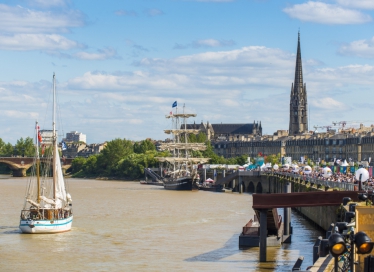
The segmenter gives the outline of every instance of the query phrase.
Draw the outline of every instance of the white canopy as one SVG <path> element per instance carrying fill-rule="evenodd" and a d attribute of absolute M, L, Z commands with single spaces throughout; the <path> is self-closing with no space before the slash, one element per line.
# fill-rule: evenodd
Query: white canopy
<path fill-rule="evenodd" d="M 344 160 L 344 162 L 340 165 L 343 166 L 348 166 L 348 164 L 346 160 Z"/>

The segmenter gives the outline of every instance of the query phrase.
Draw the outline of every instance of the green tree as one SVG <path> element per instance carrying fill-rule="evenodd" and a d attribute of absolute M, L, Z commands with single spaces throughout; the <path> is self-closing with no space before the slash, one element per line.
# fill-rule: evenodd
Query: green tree
<path fill-rule="evenodd" d="M 24 139 L 21 137 L 17 142 L 15 146 L 15 155 L 28 156 L 34 156 L 35 152 L 35 146 L 33 142 L 32 138 L 28 137 Z"/>
<path fill-rule="evenodd" d="M 8 157 L 13 155 L 14 149 L 13 145 L 11 143 L 7 143 L 7 145 L 0 137 L 0 156 Z"/>
<path fill-rule="evenodd" d="M 70 170 L 71 168 L 71 173 L 74 174 L 84 170 L 84 165 L 86 161 L 86 159 L 82 157 L 77 157 L 72 161 L 71 165 Z"/>
<path fill-rule="evenodd" d="M 148 139 L 142 141 L 134 143 L 133 149 L 134 147 L 134 152 L 139 154 L 142 153 L 146 153 L 146 151 L 152 150 L 156 150 L 156 148 L 153 142 Z"/>
<path fill-rule="evenodd" d="M 99 170 L 99 174 L 106 175 L 115 175 L 117 166 L 119 161 L 129 155 L 133 153 L 133 145 L 131 141 L 124 139 L 120 139 L 118 138 L 106 143 L 107 144 L 100 154 L 97 159 L 97 165 Z"/>
<path fill-rule="evenodd" d="M 207 138 L 205 133 L 201 132 L 199 132 L 199 133 L 196 137 L 196 141 L 199 143 L 205 143 L 207 142 Z"/>

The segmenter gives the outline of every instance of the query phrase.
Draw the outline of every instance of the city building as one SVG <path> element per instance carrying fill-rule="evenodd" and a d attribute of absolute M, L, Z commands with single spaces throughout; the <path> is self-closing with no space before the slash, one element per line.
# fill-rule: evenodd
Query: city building
<path fill-rule="evenodd" d="M 100 153 L 104 148 L 106 145 L 106 143 L 100 144 L 91 144 L 87 145 L 86 143 L 78 142 L 74 142 L 72 143 L 66 143 L 66 147 L 68 147 L 64 150 L 62 150 L 62 155 L 67 158 L 84 157 L 88 157 L 92 155 L 96 155 Z"/>
<path fill-rule="evenodd" d="M 72 131 L 68 133 L 66 133 L 66 138 L 63 139 L 63 141 L 67 143 L 71 143 L 76 142 L 76 143 L 81 142 L 86 143 L 86 135 L 82 133 L 76 131 Z"/>
<path fill-rule="evenodd" d="M 255 122 L 255 121 L 251 124 L 246 123 L 238 124 L 210 124 L 209 122 L 205 123 L 201 122 L 200 124 L 187 124 L 187 129 L 199 129 L 202 133 L 206 134 L 207 139 L 211 141 L 244 141 L 254 136 L 262 136 L 262 129 L 261 122 Z M 182 130 L 184 127 L 184 125 L 181 125 Z"/>

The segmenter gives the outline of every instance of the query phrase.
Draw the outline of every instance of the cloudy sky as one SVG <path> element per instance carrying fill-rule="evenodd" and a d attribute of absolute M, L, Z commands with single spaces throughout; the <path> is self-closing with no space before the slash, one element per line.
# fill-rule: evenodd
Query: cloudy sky
<path fill-rule="evenodd" d="M 33 137 L 35 120 L 39 121 L 41 128 L 51 129 L 50 107 L 51 103 L 52 75 L 56 73 L 59 111 L 59 134 L 76 131 L 86 134 L 88 143 L 98 143 L 117 138 L 140 140 L 147 138 L 166 139 L 163 129 L 171 128 L 170 121 L 164 117 L 172 110 L 173 101 L 178 101 L 178 109 L 196 113 L 197 117 L 191 121 L 217 123 L 250 123 L 261 120 L 264 134 L 271 134 L 278 129 L 288 130 L 290 89 L 294 79 L 298 31 L 300 30 L 304 80 L 307 87 L 310 117 L 308 127 L 332 125 L 333 121 L 347 121 L 349 126 L 356 126 L 361 122 L 367 125 L 374 124 L 374 0 L 322 0 L 318 1 L 288 0 L 117 0 L 96 1 L 88 0 L 1 0 L 0 5 L 0 137 L 6 142 L 15 143 L 19 138 Z"/>

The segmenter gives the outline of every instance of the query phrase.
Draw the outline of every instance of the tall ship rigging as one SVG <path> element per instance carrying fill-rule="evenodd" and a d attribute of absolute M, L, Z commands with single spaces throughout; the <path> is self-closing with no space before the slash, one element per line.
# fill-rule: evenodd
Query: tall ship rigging
<path fill-rule="evenodd" d="M 165 134 L 172 134 L 172 142 L 168 143 L 163 143 L 159 146 L 159 150 L 162 151 L 169 150 L 173 156 L 169 157 L 157 157 L 158 161 L 163 162 L 167 164 L 162 180 L 165 189 L 172 190 L 186 190 L 190 191 L 194 190 L 198 190 L 198 186 L 200 179 L 198 172 L 198 165 L 209 162 L 209 158 L 200 158 L 191 156 L 191 151 L 204 151 L 206 147 L 205 143 L 192 143 L 188 141 L 188 136 L 191 134 L 197 134 L 201 131 L 197 129 L 187 129 L 187 125 L 186 120 L 191 117 L 196 117 L 196 114 L 192 113 L 185 113 L 185 108 L 183 105 L 183 112 L 178 114 L 177 102 L 173 102 L 176 108 L 175 113 L 171 112 L 166 118 L 172 120 L 172 129 L 164 130 Z"/>
<path fill-rule="evenodd" d="M 61 163 L 58 148 L 58 143 L 55 118 L 56 110 L 56 97 L 55 76 L 53 73 L 53 100 L 52 121 L 52 131 L 51 156 L 46 156 L 43 160 L 44 164 L 41 164 L 40 153 L 39 147 L 43 139 L 40 133 L 39 127 L 37 121 L 35 128 L 35 139 L 36 149 L 33 167 L 32 168 L 32 175 L 28 181 L 24 205 L 20 217 L 20 223 L 19 228 L 24 233 L 55 233 L 69 231 L 71 228 L 73 219 L 72 200 L 71 195 L 68 193 L 63 175 Z M 49 172 L 52 168 L 52 173 Z"/>

